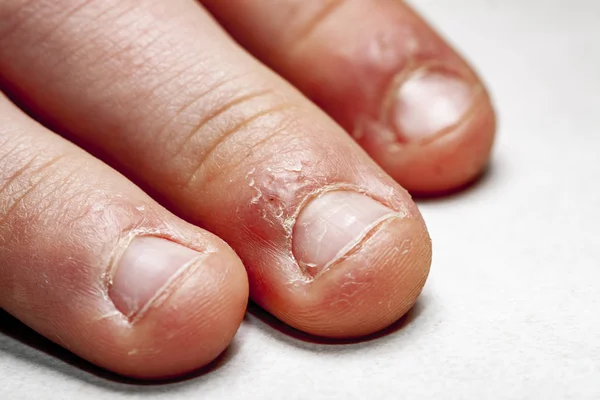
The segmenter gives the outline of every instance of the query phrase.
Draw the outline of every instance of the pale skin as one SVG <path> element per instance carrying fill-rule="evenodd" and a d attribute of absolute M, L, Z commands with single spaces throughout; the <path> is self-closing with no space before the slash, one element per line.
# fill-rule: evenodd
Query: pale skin
<path fill-rule="evenodd" d="M 437 194 L 459 188 L 478 178 L 488 161 L 495 131 L 495 115 L 486 90 L 469 65 L 406 4 L 395 0 L 203 0 L 200 4 L 193 0 L 2 0 L 0 4 L 0 113 L 0 307 L 43 335 L 102 368 L 137 378 L 161 378 L 179 375 L 209 364 L 228 346 L 240 324 L 249 298 L 288 325 L 314 335 L 343 338 L 367 335 L 389 326 L 412 308 L 425 282 L 431 264 L 431 244 L 424 221 L 409 194 Z"/>

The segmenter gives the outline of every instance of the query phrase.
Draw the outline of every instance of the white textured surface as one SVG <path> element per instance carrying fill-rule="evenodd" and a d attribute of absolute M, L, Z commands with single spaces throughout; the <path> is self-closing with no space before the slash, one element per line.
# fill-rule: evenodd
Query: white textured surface
<path fill-rule="evenodd" d="M 395 332 L 375 340 L 354 344 L 313 344 L 279 331 L 250 313 L 224 361 L 212 371 L 184 381 L 156 386 L 139 386 L 96 375 L 96 371 L 26 331 L 5 315 L 0 315 L 0 399 L 135 399 L 160 397 L 170 399 L 430 399 L 600 399 L 600 123 L 600 2 L 591 0 L 417 0 L 412 2 L 473 61 L 489 84 L 500 113 L 500 133 L 492 171 L 479 186 L 453 197 L 421 204 L 434 241 L 433 273 L 415 312 Z"/>

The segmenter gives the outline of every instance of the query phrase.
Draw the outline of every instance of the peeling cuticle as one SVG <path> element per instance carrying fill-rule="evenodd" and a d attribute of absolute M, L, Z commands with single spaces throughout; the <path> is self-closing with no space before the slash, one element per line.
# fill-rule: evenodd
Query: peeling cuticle
<path fill-rule="evenodd" d="M 291 160 L 282 165 L 272 165 L 267 168 L 251 168 L 244 176 L 244 181 L 251 193 L 246 206 L 252 209 L 251 215 L 258 217 L 262 223 L 271 229 L 274 240 L 288 259 L 296 268 L 288 274 L 292 286 L 300 282 L 307 283 L 317 278 L 358 248 L 376 231 L 393 219 L 409 217 L 411 212 L 397 192 L 377 179 L 364 179 L 364 184 L 379 194 L 375 195 L 359 184 L 339 183 L 325 184 L 319 179 L 308 173 L 304 162 Z"/>

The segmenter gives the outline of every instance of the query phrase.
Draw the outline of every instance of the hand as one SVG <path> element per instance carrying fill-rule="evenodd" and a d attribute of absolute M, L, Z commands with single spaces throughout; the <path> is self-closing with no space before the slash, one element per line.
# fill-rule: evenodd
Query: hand
<path fill-rule="evenodd" d="M 5 0 L 0 3 L 0 85 L 28 115 L 3 96 L 0 101 L 0 306 L 45 336 L 98 365 L 126 375 L 144 378 L 173 376 L 207 364 L 226 348 L 242 320 L 248 296 L 287 324 L 312 334 L 333 337 L 361 336 L 381 329 L 400 318 L 414 303 L 427 277 L 431 258 L 430 241 L 419 211 L 404 188 L 423 195 L 455 189 L 474 179 L 487 163 L 494 135 L 494 115 L 488 95 L 472 69 L 403 2 L 390 0 L 277 1 L 203 0 L 203 7 L 191 0 Z M 244 47 L 236 44 L 223 27 Z"/>

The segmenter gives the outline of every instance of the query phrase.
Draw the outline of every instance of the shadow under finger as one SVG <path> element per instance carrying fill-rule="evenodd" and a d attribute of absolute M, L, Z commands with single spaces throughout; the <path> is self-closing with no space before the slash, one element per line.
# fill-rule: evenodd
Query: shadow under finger
<path fill-rule="evenodd" d="M 157 394 L 171 392 L 193 384 L 198 385 L 209 379 L 211 374 L 218 370 L 232 359 L 239 350 L 235 339 L 231 344 L 216 360 L 204 367 L 183 376 L 162 380 L 145 381 L 125 377 L 111 372 L 96 366 L 40 335 L 0 308 L 0 359 L 6 356 L 58 372 L 67 379 L 75 379 L 113 392 L 130 393 L 152 393 Z"/>

